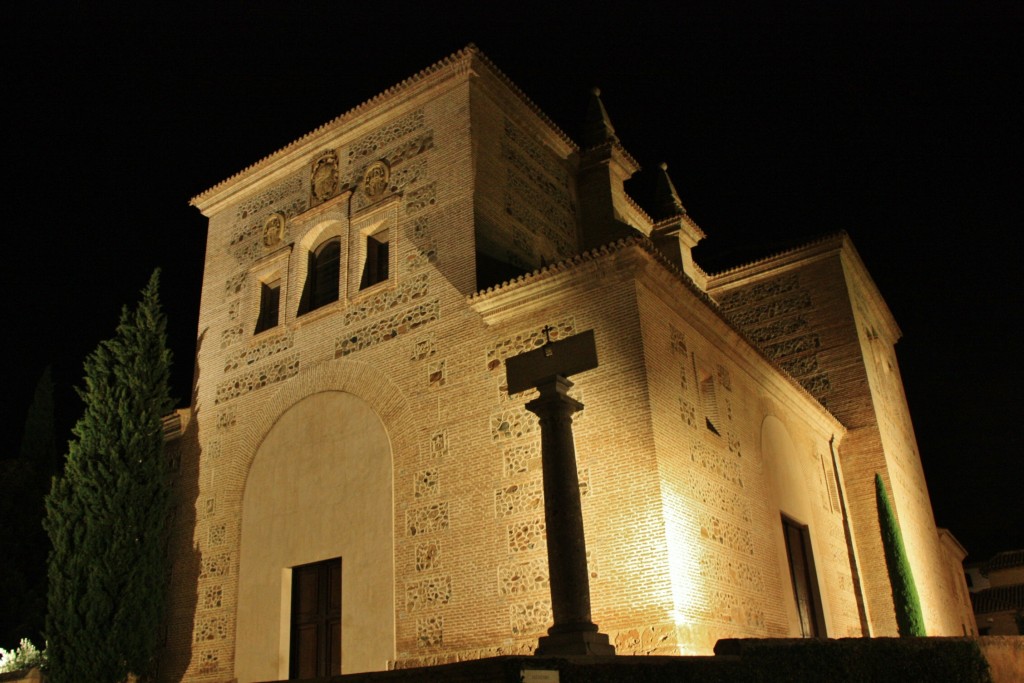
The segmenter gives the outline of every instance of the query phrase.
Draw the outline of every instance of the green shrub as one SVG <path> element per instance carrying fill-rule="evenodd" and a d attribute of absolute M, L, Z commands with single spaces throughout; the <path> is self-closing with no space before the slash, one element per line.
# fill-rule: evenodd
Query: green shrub
<path fill-rule="evenodd" d="M 10 651 L 0 648 L 0 673 L 14 672 L 41 666 L 45 663 L 45 649 L 40 652 L 28 638 L 22 638 L 19 646 Z"/>

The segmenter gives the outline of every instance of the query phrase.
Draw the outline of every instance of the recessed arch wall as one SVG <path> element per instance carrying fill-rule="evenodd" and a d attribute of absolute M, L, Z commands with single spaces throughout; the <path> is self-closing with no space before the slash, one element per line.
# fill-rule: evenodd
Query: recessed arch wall
<path fill-rule="evenodd" d="M 238 451 L 246 474 L 244 484 L 228 494 L 236 498 L 241 520 L 236 621 L 235 675 L 240 682 L 287 678 L 291 566 L 342 557 L 342 673 L 384 669 L 395 655 L 394 534 L 393 470 L 395 454 L 410 452 L 409 421 L 401 393 L 380 372 L 364 364 L 333 360 L 306 369 L 279 391 L 252 422 Z"/>
<path fill-rule="evenodd" d="M 768 509 L 777 511 L 773 537 L 779 574 L 782 579 L 782 589 L 791 636 L 797 637 L 801 635 L 797 604 L 793 589 L 782 523 L 782 515 L 799 524 L 812 526 L 810 536 L 812 551 L 816 556 L 820 556 L 815 538 L 812 481 L 806 470 L 806 458 L 801 456 L 785 424 L 777 417 L 768 414 L 761 424 L 761 449 L 769 491 Z M 826 606 L 823 593 L 824 585 L 819 576 L 814 576 L 818 591 L 818 610 L 824 610 Z"/>

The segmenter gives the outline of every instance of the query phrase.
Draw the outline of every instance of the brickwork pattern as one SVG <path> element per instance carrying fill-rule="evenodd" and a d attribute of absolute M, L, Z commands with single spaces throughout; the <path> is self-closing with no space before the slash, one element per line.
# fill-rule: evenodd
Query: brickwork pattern
<path fill-rule="evenodd" d="M 788 578 L 779 564 L 780 519 L 761 452 L 761 423 L 776 415 L 792 433 L 807 480 L 818 571 L 831 636 L 860 633 L 838 499 L 844 489 L 857 515 L 865 509 L 857 486 L 842 486 L 886 441 L 901 444 L 891 478 L 900 515 L 925 529 L 930 512 L 909 425 L 899 414 L 902 398 L 898 374 L 881 375 L 894 361 L 881 350 L 871 390 L 895 412 L 891 422 L 874 428 L 859 414 L 846 423 L 841 477 L 828 473 L 829 438 L 844 427 L 786 381 L 701 298 L 639 246 L 619 246 L 544 274 L 476 297 L 475 248 L 530 270 L 579 251 L 578 196 L 569 145 L 482 63 L 475 79 L 457 68 L 436 72 L 410 88 L 437 87 L 430 98 L 386 97 L 357 117 L 326 126 L 256 183 L 244 174 L 211 213 L 199 330 L 198 379 L 192 418 L 173 451 L 176 506 L 168 643 L 161 669 L 162 680 L 229 681 L 246 643 L 235 642 L 246 478 L 260 445 L 286 411 L 316 392 L 350 392 L 372 408 L 389 436 L 393 473 L 393 548 L 394 654 L 388 665 L 398 668 L 504 654 L 529 654 L 551 622 L 538 426 L 524 405 L 535 392 L 508 395 L 503 361 L 509 357 L 587 329 L 595 332 L 601 366 L 575 377 L 571 395 L 586 405 L 574 422 L 594 618 L 622 654 L 706 654 L 719 637 L 789 635 L 794 628 L 784 607 Z M 806 269 L 738 287 L 718 302 L 729 317 L 836 415 L 861 399 L 844 393 L 858 375 L 837 354 L 836 327 L 855 318 L 835 281 Z M 306 249 L 334 234 L 343 237 L 338 301 L 299 317 Z M 388 280 L 361 291 L 353 247 L 378 214 L 387 215 L 396 253 Z M 254 336 L 259 279 L 268 258 L 284 262 L 280 325 Z M 365 170 L 379 161 L 388 166 L 389 182 L 379 193 L 362 186 Z M 275 214 L 285 217 L 280 242 L 263 240 L 263 224 Z M 861 519 L 855 535 L 867 536 L 871 525 Z M 867 544 L 866 575 L 874 571 Z"/>
<path fill-rule="evenodd" d="M 711 290 L 725 311 L 775 360 L 850 429 L 839 448 L 844 484 L 872 634 L 896 635 L 886 568 L 875 523 L 874 474 L 880 472 L 892 492 L 923 602 L 928 634 L 960 635 L 952 617 L 955 599 L 942 581 L 942 553 L 893 349 L 899 333 L 875 288 L 849 247 L 837 241 L 828 259 L 809 259 L 781 269 L 770 261 L 750 267 L 752 284 L 738 284 Z M 839 487 L 833 467 L 824 468 L 830 508 L 838 509 Z M 843 589 L 847 580 L 841 576 L 829 579 Z"/>

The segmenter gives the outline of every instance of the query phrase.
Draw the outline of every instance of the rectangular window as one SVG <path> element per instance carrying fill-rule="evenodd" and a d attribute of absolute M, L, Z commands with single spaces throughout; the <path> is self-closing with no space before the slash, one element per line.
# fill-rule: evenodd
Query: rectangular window
<path fill-rule="evenodd" d="M 789 566 L 802 637 L 825 637 L 824 619 L 820 604 L 820 597 L 817 584 L 808 528 L 806 525 L 801 525 L 783 516 L 782 520 Z"/>
<path fill-rule="evenodd" d="M 720 424 L 717 398 L 714 377 L 708 372 L 702 369 L 699 375 L 699 391 L 707 429 L 717 435 L 721 435 L 717 425 Z"/>
<path fill-rule="evenodd" d="M 296 567 L 292 571 L 292 585 L 290 679 L 300 679 L 341 675 L 341 557 L 330 560 Z"/>
<path fill-rule="evenodd" d="M 259 333 L 277 326 L 279 323 L 279 318 L 281 287 L 281 280 L 276 280 L 269 283 L 261 283 L 260 308 L 255 330 L 255 333 Z"/>
<path fill-rule="evenodd" d="M 366 241 L 366 257 L 359 289 L 364 289 L 376 284 L 387 280 L 389 276 L 389 230 L 382 230 L 372 235 L 368 235 Z"/>

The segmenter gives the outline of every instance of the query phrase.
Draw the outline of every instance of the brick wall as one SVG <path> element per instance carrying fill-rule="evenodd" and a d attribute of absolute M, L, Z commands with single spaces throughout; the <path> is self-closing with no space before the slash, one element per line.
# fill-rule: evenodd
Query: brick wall
<path fill-rule="evenodd" d="M 723 304 L 741 327 L 807 388 L 795 384 L 743 338 L 706 298 L 640 238 L 579 255 L 575 147 L 475 50 L 466 50 L 344 115 L 194 200 L 210 221 L 201 307 L 195 396 L 169 452 L 175 463 L 176 512 L 167 649 L 160 668 L 163 680 L 264 680 L 287 671 L 289 566 L 343 556 L 343 643 L 384 630 L 395 634 L 389 655 L 369 664 L 343 654 L 343 671 L 439 663 L 489 655 L 530 653 L 551 622 L 537 421 L 523 406 L 533 394 L 507 395 L 503 360 L 553 339 L 593 329 L 601 366 L 575 377 L 571 395 L 587 406 L 574 420 L 594 618 L 622 654 L 708 654 L 719 637 L 798 634 L 780 516 L 808 525 L 828 635 L 861 633 L 837 487 L 846 480 L 859 544 L 873 529 L 854 481 L 866 462 L 886 461 L 885 439 L 909 446 L 906 428 L 875 426 L 864 364 L 854 352 L 857 326 L 842 279 L 831 266 L 729 281 L 738 305 Z M 306 438 L 293 437 L 295 416 L 313 405 L 349 405 L 377 416 L 388 445 L 363 456 L 391 460 L 364 484 L 377 489 L 372 507 L 346 492 L 335 460 L 361 457 L 343 449 L 350 433 L 317 416 Z M 340 239 L 339 301 L 298 316 L 311 251 L 332 237 Z M 393 561 L 379 570 L 390 587 L 373 593 L 394 609 L 349 611 L 344 595 L 363 589 L 344 568 L 387 545 Z M 258 550 L 291 530 L 267 531 L 308 499 L 328 501 L 330 524 L 320 530 L 308 504 L 299 533 L 316 539 L 274 559 Z M 388 231 L 390 278 L 366 289 L 359 289 L 366 235 Z M 485 292 L 476 292 L 478 252 L 523 269 L 547 268 Z M 895 496 L 902 516 L 923 518 L 912 451 Z M 281 279 L 281 322 L 256 335 L 262 283 Z M 293 461 L 307 469 L 296 492 L 269 486 L 264 473 Z M 270 586 L 259 617 L 239 597 L 279 570 L 281 586 Z M 371 528 L 390 507 L 391 535 L 341 532 L 343 524 Z M 845 479 L 832 471 L 830 442 L 840 443 Z M 851 434 L 816 401 L 850 416 Z M 307 401 L 325 392 L 347 393 L 345 401 Z M 866 576 L 873 577 L 872 546 L 865 539 Z M 260 510 L 285 511 L 253 528 Z"/>
<path fill-rule="evenodd" d="M 880 472 L 894 499 L 922 603 L 929 635 L 959 635 L 955 595 L 948 591 L 943 556 L 893 348 L 901 333 L 847 237 L 840 235 L 711 278 L 709 290 L 726 312 L 770 357 L 795 378 L 850 430 L 839 447 L 843 480 L 871 628 L 874 635 L 895 635 L 895 618 L 877 523 L 873 478 Z"/>

